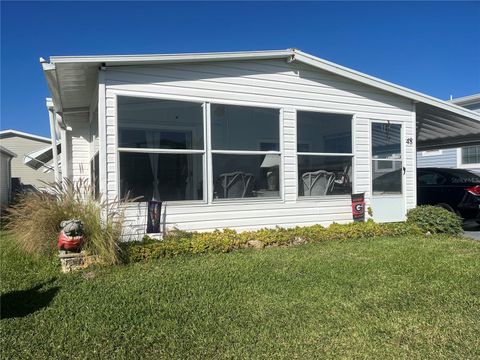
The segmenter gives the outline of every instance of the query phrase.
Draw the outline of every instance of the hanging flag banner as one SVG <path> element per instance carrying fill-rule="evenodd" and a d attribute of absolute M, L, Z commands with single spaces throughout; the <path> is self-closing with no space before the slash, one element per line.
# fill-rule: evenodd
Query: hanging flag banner
<path fill-rule="evenodd" d="M 365 221 L 365 206 L 364 193 L 359 193 L 361 194 L 353 194 L 351 195 L 352 203 L 352 210 L 353 220 L 356 222 L 361 222 Z"/>
<path fill-rule="evenodd" d="M 150 234 L 153 233 L 160 233 L 160 225 L 161 211 L 162 203 L 161 201 L 151 200 L 152 201 L 148 201 L 147 222 L 147 228 L 146 233 Z"/>

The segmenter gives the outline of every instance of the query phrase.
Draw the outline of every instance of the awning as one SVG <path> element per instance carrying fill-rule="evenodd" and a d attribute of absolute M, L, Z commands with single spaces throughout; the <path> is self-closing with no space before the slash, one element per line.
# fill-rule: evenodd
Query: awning
<path fill-rule="evenodd" d="M 53 160 L 53 155 L 52 146 L 49 146 L 30 153 L 24 156 L 24 164 L 36 170 L 40 169 L 42 167 L 46 168 L 47 171 L 53 171 L 54 169 L 53 165 L 48 164 Z M 57 151 L 59 155 L 61 151 L 61 145 L 57 143 Z"/>
<path fill-rule="evenodd" d="M 416 108 L 417 148 L 417 150 L 427 150 L 451 148 L 474 145 L 480 145 L 480 121 L 471 117 L 467 117 L 444 109 L 421 103 L 417 103 Z"/>

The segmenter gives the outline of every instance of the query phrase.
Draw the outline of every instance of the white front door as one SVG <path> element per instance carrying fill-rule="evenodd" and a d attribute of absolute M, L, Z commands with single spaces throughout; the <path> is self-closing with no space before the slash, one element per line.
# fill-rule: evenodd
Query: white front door
<path fill-rule="evenodd" d="M 403 159 L 402 125 L 397 123 L 383 122 L 371 122 L 371 149 L 372 161 L 371 165 L 372 193 L 371 206 L 373 213 L 373 219 L 377 222 L 390 222 L 405 221 L 405 215 L 404 180 L 405 170 Z"/>

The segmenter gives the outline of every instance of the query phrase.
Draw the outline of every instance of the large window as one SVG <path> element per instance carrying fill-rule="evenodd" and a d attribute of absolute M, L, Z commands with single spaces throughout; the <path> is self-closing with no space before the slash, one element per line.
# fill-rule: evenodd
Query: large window
<path fill-rule="evenodd" d="M 297 111 L 297 143 L 298 165 L 298 196 L 305 197 L 331 195 L 352 194 L 352 116 L 348 115 Z"/>
<path fill-rule="evenodd" d="M 120 192 L 122 197 L 128 194 L 132 197 L 139 197 L 139 201 L 158 200 L 200 200 L 204 199 L 203 182 L 203 159 L 205 155 L 204 134 L 204 120 L 202 104 L 186 102 L 128 97 L 120 96 L 118 100 L 118 139 L 120 167 Z"/>
<path fill-rule="evenodd" d="M 231 199 L 264 197 L 275 198 L 280 197 L 280 167 L 281 157 L 280 153 L 279 110 L 260 108 L 211 104 L 211 133 L 214 200 L 226 198 Z"/>
<path fill-rule="evenodd" d="M 224 199 L 280 198 L 280 127 L 279 110 L 251 107 L 211 104 L 209 110 L 203 104 L 177 101 L 139 98 L 120 96 L 118 100 L 118 141 L 121 196 L 139 197 L 138 201 L 146 201 L 152 199 L 169 201 L 198 200 L 205 200 L 207 174 L 204 170 L 206 153 L 205 138 L 209 138 L 211 146 L 211 178 L 207 178 L 211 184 L 213 200 Z M 206 134 L 203 127 L 209 121 L 210 134 Z M 208 112 L 211 117 L 207 120 L 205 116 Z"/>
<path fill-rule="evenodd" d="M 469 146 L 461 148 L 461 161 L 462 165 L 465 165 L 480 164 L 480 145 L 475 145 L 477 146 Z"/>

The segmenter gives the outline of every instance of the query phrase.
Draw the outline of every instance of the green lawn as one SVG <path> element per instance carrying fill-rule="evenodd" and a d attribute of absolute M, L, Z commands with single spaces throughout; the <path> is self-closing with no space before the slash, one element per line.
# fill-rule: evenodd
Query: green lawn
<path fill-rule="evenodd" d="M 261 251 L 245 250 L 224 254 L 175 258 L 134 265 L 92 269 L 74 274 L 60 275 L 57 263 L 21 255 L 14 250 L 8 237 L 1 238 L 1 286 L 2 312 L 0 344 L 0 358 L 64 359 L 80 359 L 237 358 L 292 359 L 329 358 L 480 359 L 480 242 L 442 238 L 387 238 L 371 240 L 320 243 L 287 248 L 272 248 Z"/>

